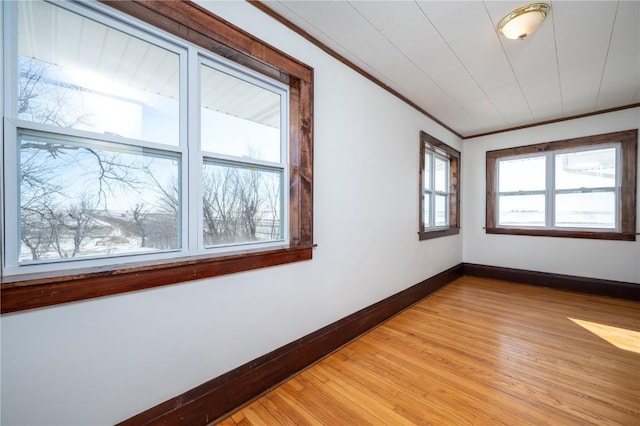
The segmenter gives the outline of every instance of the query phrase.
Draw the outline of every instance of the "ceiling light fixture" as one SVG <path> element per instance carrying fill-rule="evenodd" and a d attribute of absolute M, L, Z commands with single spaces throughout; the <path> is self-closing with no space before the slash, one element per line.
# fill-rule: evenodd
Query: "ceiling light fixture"
<path fill-rule="evenodd" d="M 523 39 L 536 30 L 543 21 L 550 10 L 550 5 L 543 3 L 534 3 L 516 9 L 501 19 L 498 25 L 498 31 L 502 33 L 507 39 Z"/>

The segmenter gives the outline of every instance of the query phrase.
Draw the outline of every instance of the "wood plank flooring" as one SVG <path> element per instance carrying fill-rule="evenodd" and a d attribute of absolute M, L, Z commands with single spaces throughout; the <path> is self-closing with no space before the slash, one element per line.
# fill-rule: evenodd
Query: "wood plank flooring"
<path fill-rule="evenodd" d="M 586 295 L 474 277 L 462 277 L 353 342 L 349 344 L 220 422 L 221 426 L 250 425 L 636 425 L 640 425 L 640 302 Z"/>

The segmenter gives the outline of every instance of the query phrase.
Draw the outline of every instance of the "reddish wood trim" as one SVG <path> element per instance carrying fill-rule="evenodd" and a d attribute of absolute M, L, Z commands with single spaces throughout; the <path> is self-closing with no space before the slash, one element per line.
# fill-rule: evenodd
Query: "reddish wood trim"
<path fill-rule="evenodd" d="M 293 262 L 311 259 L 313 242 L 313 69 L 216 16 L 192 2 L 184 1 L 155 1 L 149 0 L 127 1 L 101 0 L 105 4 L 144 22 L 278 80 L 289 84 L 290 96 L 290 233 L 289 249 L 267 251 L 238 255 L 211 257 L 191 257 L 178 262 L 162 263 L 141 267 L 118 268 L 111 270 L 44 278 L 20 277 L 2 277 L 1 296 L 1 313 L 6 313 L 137 290 Z"/>
<path fill-rule="evenodd" d="M 291 187 L 290 197 L 295 197 L 296 203 L 290 201 L 292 208 L 290 215 L 290 220 L 296 215 L 296 229 L 291 228 L 292 245 L 313 245 L 313 160 L 314 156 L 313 139 L 313 113 L 314 97 L 313 84 L 309 81 L 300 79 L 293 82 L 290 88 L 291 97 L 290 102 L 290 126 L 292 130 L 290 137 L 290 175 L 295 177 L 295 181 L 290 179 Z M 309 77 L 313 80 L 313 69 Z"/>
<path fill-rule="evenodd" d="M 30 279 L 2 284 L 1 310 L 2 314 L 75 301 L 140 290 L 154 287 L 219 276 L 227 274 L 312 259 L 312 247 L 303 247 L 262 252 L 198 259 L 193 259 L 144 267 L 137 267 L 42 279 Z"/>
<path fill-rule="evenodd" d="M 178 37 L 189 41 L 214 53 L 284 82 L 292 75 L 304 80 L 311 80 L 311 68 L 303 63 L 206 10 L 206 9 L 190 1 L 179 1 L 135 0 L 131 1 L 113 0 L 99 0 L 111 7 L 127 14 Z"/>
<path fill-rule="evenodd" d="M 634 242 L 637 231 L 636 224 L 637 201 L 636 196 L 637 192 L 638 142 L 638 129 L 628 131 L 628 134 L 622 142 L 621 164 L 623 172 L 621 179 L 621 211 L 620 226 L 623 233 L 632 234 Z"/>
<path fill-rule="evenodd" d="M 420 146 L 419 193 L 419 229 L 418 233 L 420 241 L 458 234 L 460 227 L 460 174 L 461 166 L 460 162 L 461 156 L 460 152 L 434 137 L 421 130 L 420 135 Z M 449 228 L 436 230 L 424 230 L 423 225 L 423 194 L 424 190 L 423 181 L 425 164 L 424 163 L 425 149 L 426 151 L 425 142 L 444 151 L 450 156 L 450 174 L 449 190 L 450 194 L 449 203 Z"/>
<path fill-rule="evenodd" d="M 492 229 L 495 227 L 496 215 L 496 205 L 497 201 L 496 197 L 495 188 L 497 186 L 495 173 L 496 165 L 496 158 L 488 155 L 486 157 L 486 206 L 485 225 L 486 229 Z"/>
<path fill-rule="evenodd" d="M 497 150 L 487 151 L 486 154 L 487 158 L 502 158 L 510 156 L 525 155 L 530 154 L 551 152 L 561 150 L 589 146 L 594 146 L 609 143 L 621 142 L 624 148 L 629 144 L 633 144 L 637 139 L 637 129 L 579 137 L 562 140 L 546 142 Z"/>
<path fill-rule="evenodd" d="M 486 227 L 486 234 L 516 235 L 531 236 L 558 237 L 565 238 L 597 239 L 608 240 L 631 241 L 635 241 L 636 239 L 635 234 L 631 234 L 611 232 L 592 232 L 579 230 L 575 231 L 571 230 L 530 229 L 519 228 Z"/>
<path fill-rule="evenodd" d="M 456 235 L 460 233 L 460 228 L 447 228 L 449 229 L 444 229 L 432 231 L 419 232 L 419 239 L 420 241 L 438 238 L 441 237 L 453 235 Z"/>
<path fill-rule="evenodd" d="M 492 234 L 539 236 L 634 241 L 636 240 L 636 209 L 637 155 L 638 129 L 630 130 L 535 144 L 490 151 L 486 151 L 486 233 Z M 497 160 L 501 158 L 520 155 L 551 152 L 571 148 L 599 145 L 620 142 L 622 158 L 621 163 L 622 168 L 620 218 L 620 232 L 604 232 L 579 230 L 531 229 L 507 227 L 498 227 L 496 222 L 497 184 L 495 177 Z"/>
<path fill-rule="evenodd" d="M 640 107 L 640 103 L 635 103 L 633 104 L 596 111 L 588 113 L 580 114 L 567 117 L 536 122 L 530 124 L 501 129 L 482 133 L 465 136 L 461 137 L 465 140 L 486 136 L 508 132 L 551 124 L 583 118 L 598 115 L 629 109 Z"/>
<path fill-rule="evenodd" d="M 635 283 L 600 279 L 519 269 L 468 263 L 463 263 L 463 269 L 465 275 L 475 276 L 541 286 L 577 292 L 614 297 L 632 300 L 640 300 L 640 283 Z"/>
<path fill-rule="evenodd" d="M 429 118 L 458 137 L 462 139 L 462 135 L 441 121 L 424 109 L 377 78 L 332 49 L 310 34 L 267 6 L 262 0 L 246 0 L 252 5 L 310 42 L 332 57 L 358 73 L 391 94 L 404 102 Z"/>
<path fill-rule="evenodd" d="M 317 361 L 397 314 L 452 281 L 462 276 L 463 268 L 460 264 L 424 281 L 273 351 L 180 395 L 119 423 L 120 426 L 147 425 L 206 425 L 216 421 Z"/>

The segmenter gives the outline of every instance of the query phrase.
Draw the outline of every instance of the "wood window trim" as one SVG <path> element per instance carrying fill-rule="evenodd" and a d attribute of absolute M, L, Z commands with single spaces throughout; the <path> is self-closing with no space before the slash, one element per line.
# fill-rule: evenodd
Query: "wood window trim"
<path fill-rule="evenodd" d="M 486 234 L 520 235 L 596 239 L 630 241 L 636 241 L 636 197 L 637 175 L 637 151 L 638 129 L 630 130 L 577 138 L 491 151 L 487 151 L 486 156 Z M 623 175 L 621 180 L 620 225 L 620 232 L 544 229 L 531 229 L 499 227 L 496 223 L 496 205 L 497 199 L 496 164 L 498 159 L 512 156 L 542 153 L 567 149 L 602 145 L 618 141 L 621 145 L 621 166 Z"/>
<path fill-rule="evenodd" d="M 434 137 L 421 130 L 420 135 L 420 158 L 419 181 L 419 241 L 458 234 L 460 231 L 460 160 L 461 156 L 460 152 Z M 424 191 L 423 182 L 423 177 L 425 166 L 424 162 L 425 152 L 425 142 L 442 150 L 448 154 L 450 158 L 449 185 L 450 194 L 449 201 L 449 226 L 445 228 L 425 229 L 423 225 L 423 195 Z"/>
<path fill-rule="evenodd" d="M 313 245 L 313 69 L 216 16 L 192 2 L 126 1 L 106 1 L 101 2 L 117 10 L 249 68 L 289 85 L 289 108 L 290 113 L 289 164 L 289 227 L 290 239 L 288 248 L 219 256 L 190 256 L 174 261 L 106 269 L 101 267 L 99 272 L 78 270 L 63 276 L 45 277 L 34 275 L 0 276 L 1 308 L 2 314 L 172 284 L 311 259 Z"/>

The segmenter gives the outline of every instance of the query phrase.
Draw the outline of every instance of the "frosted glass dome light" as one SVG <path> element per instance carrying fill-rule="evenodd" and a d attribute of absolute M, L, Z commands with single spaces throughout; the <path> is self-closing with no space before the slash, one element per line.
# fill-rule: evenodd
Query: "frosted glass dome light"
<path fill-rule="evenodd" d="M 502 18 L 498 25 L 498 29 L 507 39 L 523 39 L 536 30 L 545 19 L 551 7 L 544 3 L 533 3 L 515 10 Z"/>

